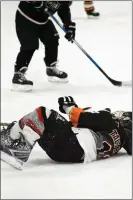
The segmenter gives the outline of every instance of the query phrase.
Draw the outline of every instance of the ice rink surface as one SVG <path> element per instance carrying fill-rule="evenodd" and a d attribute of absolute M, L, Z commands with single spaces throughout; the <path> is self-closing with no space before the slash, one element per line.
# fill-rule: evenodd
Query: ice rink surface
<path fill-rule="evenodd" d="M 65 84 L 54 84 L 48 83 L 45 71 L 45 66 L 43 62 L 44 50 L 42 43 L 38 52 L 36 51 L 31 63 L 27 74 L 28 78 L 34 81 L 34 88 L 32 92 L 26 93 L 19 93 L 11 91 L 12 84 L 11 84 L 14 68 L 14 63 L 20 46 L 15 33 L 15 13 L 18 2 L 12 2 L 6 1 L 1 3 L 1 51 L 1 65 L 1 120 L 4 122 L 10 122 L 18 119 L 35 108 L 41 105 L 58 110 L 58 106 L 57 101 L 58 97 L 66 95 L 71 95 L 76 99 L 78 104 L 82 107 L 90 106 L 96 109 L 101 109 L 109 106 L 113 111 L 121 109 L 124 110 L 132 110 L 132 92 L 131 88 L 121 88 L 113 86 L 89 60 L 85 56 L 75 45 L 67 42 L 64 38 L 64 34 L 60 29 L 59 64 L 61 69 L 66 71 L 69 75 L 69 83 Z M 39 199 L 52 198 L 56 199 L 69 198 L 104 199 L 108 198 L 123 199 L 132 199 L 132 158 L 126 154 L 123 149 L 117 156 L 108 159 L 94 162 L 86 165 L 82 164 L 62 164 L 51 161 L 40 148 L 36 145 L 29 160 L 25 165 L 23 171 L 18 171 L 2 162 L 1 165 L 1 199 L 22 199 L 26 198 L 33 199 Z M 110 76 L 115 79 L 124 81 L 131 80 L 132 64 L 132 38 L 131 40 L 132 30 L 131 24 L 132 16 L 132 6 L 130 1 L 99 1 L 95 3 L 96 8 L 101 14 L 100 19 L 87 19 L 83 9 L 83 2 L 74 2 L 72 6 L 72 17 L 77 25 L 76 39 L 106 72 Z"/>

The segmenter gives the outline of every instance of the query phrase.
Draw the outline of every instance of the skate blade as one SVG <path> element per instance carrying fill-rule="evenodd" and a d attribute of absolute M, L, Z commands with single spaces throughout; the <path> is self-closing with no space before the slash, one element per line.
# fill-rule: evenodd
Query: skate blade
<path fill-rule="evenodd" d="M 54 83 L 67 83 L 69 81 L 67 80 L 69 79 L 65 78 L 60 79 L 62 78 L 48 76 L 48 81 Z"/>
<path fill-rule="evenodd" d="M 16 84 L 12 84 L 12 91 L 21 92 L 27 92 L 32 91 L 33 87 L 33 85 L 22 85 Z"/>
<path fill-rule="evenodd" d="M 95 19 L 93 20 L 97 19 L 96 20 L 100 18 L 100 15 L 98 16 L 87 15 L 87 19 L 93 19 L 91 20 Z"/>
<path fill-rule="evenodd" d="M 1 154 L 1 160 L 5 162 L 15 168 L 19 170 L 22 170 L 23 166 L 23 162 L 20 160 L 16 159 L 13 157 L 9 155 L 2 151 L 0 152 Z"/>

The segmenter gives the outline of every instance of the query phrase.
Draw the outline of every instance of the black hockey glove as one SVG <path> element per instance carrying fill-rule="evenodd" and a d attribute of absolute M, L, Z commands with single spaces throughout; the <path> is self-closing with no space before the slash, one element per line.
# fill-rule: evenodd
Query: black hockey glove
<path fill-rule="evenodd" d="M 67 108 L 72 106 L 77 107 L 78 107 L 73 98 L 74 97 L 68 96 L 64 97 L 62 97 L 58 98 L 58 99 L 59 108 L 60 112 L 65 113 L 67 112 L 64 110 L 67 110 L 63 108 L 66 107 Z"/>
<path fill-rule="evenodd" d="M 76 25 L 75 22 L 71 22 L 70 24 L 66 26 L 65 24 L 64 26 L 66 30 L 66 34 L 65 37 L 67 40 L 72 42 L 73 44 L 73 41 L 75 38 Z"/>

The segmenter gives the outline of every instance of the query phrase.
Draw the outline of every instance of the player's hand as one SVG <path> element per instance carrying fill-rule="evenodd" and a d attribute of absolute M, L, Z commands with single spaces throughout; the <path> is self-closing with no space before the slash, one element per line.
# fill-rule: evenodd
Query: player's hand
<path fill-rule="evenodd" d="M 59 108 L 60 112 L 64 113 L 68 113 L 65 111 L 70 107 L 78 107 L 73 98 L 74 97 L 68 96 L 64 96 L 66 97 L 62 97 L 58 98 L 58 100 Z"/>
<path fill-rule="evenodd" d="M 65 38 L 69 41 L 71 41 L 72 43 L 75 38 L 76 25 L 75 22 L 71 22 L 70 24 L 66 26 L 65 24 L 64 26 L 66 30 L 66 33 Z"/>

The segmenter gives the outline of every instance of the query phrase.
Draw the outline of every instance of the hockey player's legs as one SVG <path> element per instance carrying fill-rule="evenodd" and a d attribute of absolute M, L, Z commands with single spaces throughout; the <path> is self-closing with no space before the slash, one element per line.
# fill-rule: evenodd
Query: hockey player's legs
<path fill-rule="evenodd" d="M 39 145 L 41 146 L 43 150 L 45 150 L 49 157 L 54 160 L 56 161 L 63 162 L 83 162 L 84 155 L 84 151 L 80 145 L 76 137 L 76 134 L 72 131 L 70 123 L 62 116 L 57 112 L 53 110 L 51 110 L 51 113 L 45 124 L 45 132 L 38 141 Z"/>
<path fill-rule="evenodd" d="M 12 81 L 14 89 L 17 90 L 17 86 L 18 87 L 20 91 L 21 89 L 28 90 L 32 89 L 33 83 L 33 82 L 26 79 L 24 75 L 28 68 L 29 64 L 36 49 L 38 49 L 39 45 L 39 41 L 37 33 L 37 25 L 29 21 L 25 18 L 17 11 L 16 16 L 16 30 L 17 36 L 19 40 L 21 46 L 20 51 L 17 56 L 15 66 L 15 73 Z"/>
<path fill-rule="evenodd" d="M 90 1 L 84 1 L 84 9 L 86 13 L 90 18 L 90 16 L 93 17 L 99 17 L 100 13 L 99 12 L 95 12 L 95 9 L 94 4 L 92 0 L 88 0 Z"/>
<path fill-rule="evenodd" d="M 66 140 L 62 138 L 62 141 L 58 138 L 57 137 L 53 139 L 53 140 L 49 146 L 48 150 L 46 150 L 47 155 L 53 160 L 57 162 L 75 163 L 79 163 L 84 162 L 84 151 L 80 144 L 79 143 L 76 137 L 76 135 L 74 135 L 70 137 L 72 138 Z M 40 140 L 39 143 L 40 145 Z"/>
<path fill-rule="evenodd" d="M 1 142 L 0 149 L 2 154 L 1 159 L 19 169 L 21 169 L 23 164 L 27 161 L 34 146 L 37 140 L 42 149 L 48 154 L 48 156 L 52 159 L 56 161 L 65 162 L 83 162 L 84 158 L 84 151 L 80 145 L 73 131 L 72 131 L 70 123 L 63 117 L 60 114 L 53 110 L 49 110 L 48 108 L 42 107 L 38 107 L 33 111 L 21 118 L 18 122 L 14 123 L 14 122 L 5 129 L 0 132 L 1 136 Z"/>
<path fill-rule="evenodd" d="M 63 145 L 62 141 L 65 140 L 67 139 L 65 138 L 69 138 L 71 131 L 69 123 L 66 119 L 57 112 L 53 110 L 51 110 L 51 112 L 49 116 L 45 122 L 45 134 L 43 134 L 38 142 L 39 142 L 39 144 L 42 148 L 44 150 L 48 151 L 50 146 L 51 146 L 51 145 L 55 138 L 58 138 L 58 143 L 59 141 L 58 145 L 59 144 L 61 140 L 61 144 L 59 145 Z"/>
<path fill-rule="evenodd" d="M 40 25 L 39 34 L 41 42 L 45 45 L 45 57 L 44 59 L 46 66 L 50 66 L 52 63 L 57 61 L 58 53 L 59 37 L 59 35 L 55 27 L 51 21 L 50 19 L 45 25 L 41 26 Z"/>
<path fill-rule="evenodd" d="M 45 25 L 41 26 L 40 25 L 40 29 L 39 33 L 41 42 L 44 44 L 45 48 L 45 56 L 44 60 L 47 68 L 46 71 L 48 78 L 49 81 L 53 82 L 57 81 L 62 82 L 67 82 L 67 75 L 66 73 L 59 70 L 56 67 L 58 55 L 58 54 L 59 36 L 57 31 L 52 21 L 50 19 Z"/>
<path fill-rule="evenodd" d="M 1 139 L 0 148 L 1 156 L 1 160 L 2 160 L 9 164 L 18 169 L 22 169 L 23 163 L 27 161 L 31 151 L 33 147 L 33 145 L 31 144 L 24 138 L 23 131 L 20 127 L 18 123 L 17 122 L 13 122 L 6 128 L 8 129 L 2 129 L 0 133 Z M 27 130 L 27 132 L 31 132 L 32 134 L 32 129 Z M 26 128 L 25 131 L 26 133 Z"/>
<path fill-rule="evenodd" d="M 11 165 L 21 170 L 23 163 L 27 161 L 30 155 L 32 149 L 37 140 L 40 138 L 43 133 L 45 129 L 44 124 L 44 120 L 46 120 L 46 117 L 49 116 L 50 112 L 49 110 L 43 107 L 38 107 L 38 108 L 21 118 L 18 122 L 14 122 L 10 124 L 7 128 L 8 129 L 4 129 L 0 132 L 1 138 L 0 148 L 1 152 L 1 159 Z"/>
<path fill-rule="evenodd" d="M 27 80 L 25 76 L 25 72 L 27 71 L 28 67 L 29 64 L 31 60 L 35 50 L 31 50 L 20 48 L 20 52 L 18 53 L 15 65 L 15 69 L 14 76 L 12 80 L 13 86 L 13 90 L 16 91 L 28 91 L 32 90 L 33 84 L 33 82 L 29 80 Z"/>
<path fill-rule="evenodd" d="M 35 50 L 38 49 L 39 45 L 38 28 L 38 25 L 37 25 L 34 23 L 30 21 L 23 16 L 17 11 L 16 16 L 16 33 L 18 38 L 21 45 L 22 50 L 23 49 L 28 49 L 26 50 L 33 49 Z"/>

